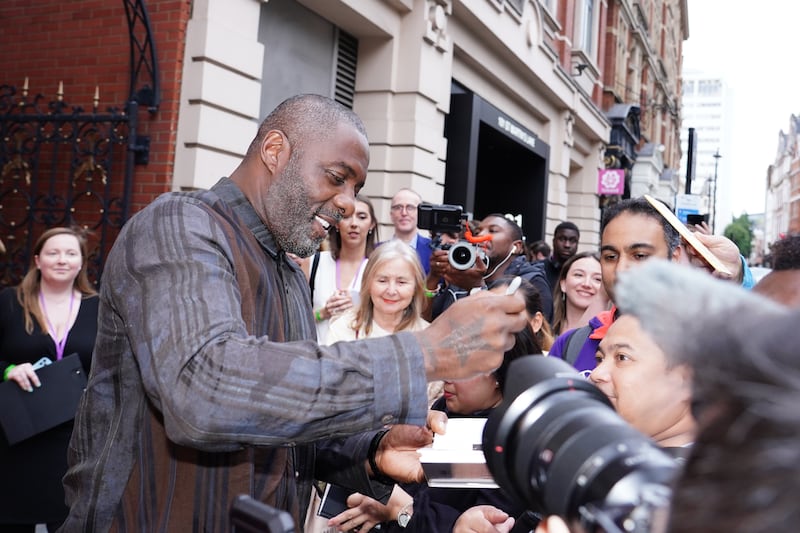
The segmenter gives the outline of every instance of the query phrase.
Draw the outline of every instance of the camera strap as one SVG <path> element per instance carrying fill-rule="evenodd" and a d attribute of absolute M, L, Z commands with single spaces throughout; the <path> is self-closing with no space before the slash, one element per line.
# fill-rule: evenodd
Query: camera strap
<path fill-rule="evenodd" d="M 319 264 L 320 258 L 320 253 L 318 250 L 315 254 L 313 259 L 309 277 L 309 284 L 311 297 L 312 307 L 313 305 L 313 296 L 314 292 L 315 278 Z"/>
<path fill-rule="evenodd" d="M 589 325 L 574 329 L 566 340 L 561 356 L 562 359 L 571 365 L 574 365 L 584 344 L 593 330 L 592 326 Z"/>

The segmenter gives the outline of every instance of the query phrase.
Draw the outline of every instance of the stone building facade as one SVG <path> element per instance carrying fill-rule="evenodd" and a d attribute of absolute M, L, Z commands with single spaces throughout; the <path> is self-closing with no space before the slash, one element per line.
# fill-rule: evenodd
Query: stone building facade
<path fill-rule="evenodd" d="M 160 101 L 157 109 L 141 107 L 139 133 L 149 139 L 149 162 L 134 168 L 132 211 L 138 210 L 162 191 L 206 188 L 235 168 L 267 112 L 285 97 L 300 92 L 326 93 L 353 107 L 366 122 L 371 146 L 371 164 L 365 193 L 374 199 L 381 223 L 388 224 L 389 198 L 400 187 L 412 187 L 428 201 L 460 204 L 478 218 L 492 212 L 506 213 L 517 218 L 530 240 L 550 238 L 556 224 L 569 218 L 582 229 L 582 248 L 597 245 L 601 207 L 610 200 L 597 195 L 598 171 L 611 165 L 626 169 L 626 195 L 649 192 L 664 196 L 677 179 L 680 156 L 680 77 L 683 41 L 688 37 L 687 0 L 138 0 L 65 2 L 9 0 L 0 4 L 0 31 L 15 43 L 0 60 L 3 84 L 20 85 L 27 76 L 34 90 L 43 91 L 63 80 L 73 101 L 88 101 L 99 84 L 103 102 L 120 103 L 129 98 L 129 87 L 149 81 L 129 80 L 131 56 L 127 44 L 148 42 L 125 25 L 126 14 L 146 6 Z M 608 117 L 621 110 L 621 146 L 613 145 L 615 123 Z"/>

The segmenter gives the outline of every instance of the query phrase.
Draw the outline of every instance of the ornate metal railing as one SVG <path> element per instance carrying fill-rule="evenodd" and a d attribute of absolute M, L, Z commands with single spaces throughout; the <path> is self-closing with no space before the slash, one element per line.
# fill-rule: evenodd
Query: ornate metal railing
<path fill-rule="evenodd" d="M 95 282 L 99 279 L 102 262 L 119 230 L 128 217 L 134 164 L 147 159 L 147 141 L 136 136 L 138 103 L 132 101 L 122 110 L 111 108 L 99 113 L 99 91 L 95 91 L 93 110 L 86 112 L 83 108 L 67 105 L 60 84 L 55 100 L 45 103 L 41 93 L 29 98 L 27 80 L 21 91 L 9 86 L 0 86 L 0 235 L 7 252 L 0 257 L 0 284 L 10 285 L 18 282 L 26 271 L 35 239 L 46 229 L 53 226 L 76 225 L 87 230 L 91 246 L 90 275 Z"/>
<path fill-rule="evenodd" d="M 96 284 L 100 279 L 103 262 L 120 229 L 129 216 L 132 191 L 134 164 L 147 164 L 149 156 L 149 137 L 137 134 L 139 105 L 146 106 L 151 114 L 156 113 L 160 103 L 160 80 L 155 46 L 145 0 L 122 0 L 129 29 L 130 57 L 130 87 L 127 102 L 122 106 L 99 110 L 100 94 L 96 88 L 91 111 L 68 105 L 64 98 L 63 84 L 59 83 L 55 100 L 47 102 L 42 94 L 30 96 L 27 78 L 21 90 L 11 85 L 0 85 L 0 240 L 5 250 L 0 256 L 0 286 L 18 284 L 28 267 L 35 239 L 46 229 L 54 226 L 77 225 L 87 230 L 91 250 L 89 260 L 90 277 Z"/>

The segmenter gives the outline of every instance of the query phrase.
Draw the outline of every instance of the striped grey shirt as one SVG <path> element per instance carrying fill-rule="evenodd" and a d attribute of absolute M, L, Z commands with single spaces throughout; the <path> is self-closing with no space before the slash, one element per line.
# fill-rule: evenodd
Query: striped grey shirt
<path fill-rule="evenodd" d="M 209 191 L 164 194 L 125 225 L 108 258 L 102 281 L 98 331 L 89 383 L 75 422 L 65 486 L 71 513 L 62 531 L 226 531 L 229 504 L 240 492 L 292 513 L 298 525 L 313 467 L 312 441 L 374 429 L 390 422 L 426 423 L 426 384 L 422 354 L 411 333 L 320 348 L 316 342 L 308 285 L 302 271 L 278 249 L 266 227 L 236 185 L 225 177 Z"/>

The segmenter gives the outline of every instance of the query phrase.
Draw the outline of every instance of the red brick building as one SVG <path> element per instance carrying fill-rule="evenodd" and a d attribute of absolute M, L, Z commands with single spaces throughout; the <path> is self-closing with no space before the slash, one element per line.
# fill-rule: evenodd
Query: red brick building
<path fill-rule="evenodd" d="M 105 255 L 123 219 L 152 201 L 158 195 L 171 189 L 186 25 L 190 15 L 191 1 L 157 0 L 139 1 L 86 0 L 78 2 L 7 0 L 0 4 L 0 35 L 5 45 L 0 61 L 0 117 L 4 118 L 3 141 L 6 149 L 0 175 L 4 214 L 0 226 L 0 236 L 8 249 L 7 258 L 19 263 L 30 244 L 46 227 L 74 222 L 92 230 L 98 253 Z M 129 122 L 116 122 L 112 126 L 71 119 L 76 105 L 87 114 L 102 115 L 114 107 L 119 115 L 128 111 L 131 98 L 140 100 L 136 125 L 136 139 L 124 139 Z M 109 127 L 122 136 L 110 157 L 103 160 L 105 149 L 87 144 L 103 143 L 101 131 Z M 143 146 L 127 177 L 125 143 L 136 142 Z M 52 121 L 53 101 L 65 104 L 58 121 Z M 6 270 L 2 283 L 14 282 L 23 267 L 17 266 L 12 275 Z M 42 121 L 23 122 L 39 115 Z M 92 132 L 100 134 L 92 141 Z"/>

